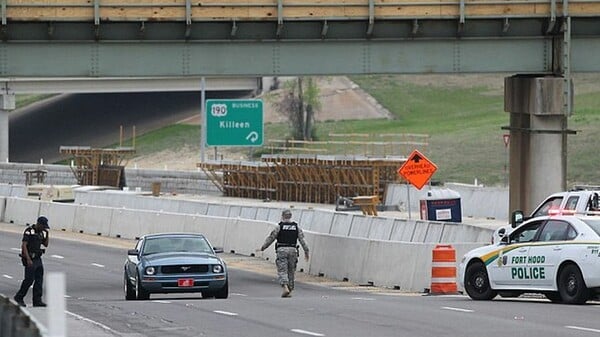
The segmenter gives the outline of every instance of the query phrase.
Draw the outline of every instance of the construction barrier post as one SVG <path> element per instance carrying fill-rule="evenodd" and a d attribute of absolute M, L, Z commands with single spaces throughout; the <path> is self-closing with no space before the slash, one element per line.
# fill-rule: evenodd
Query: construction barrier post
<path fill-rule="evenodd" d="M 436 245 L 432 252 L 432 273 L 430 294 L 458 294 L 456 279 L 456 252 L 452 245 Z"/>

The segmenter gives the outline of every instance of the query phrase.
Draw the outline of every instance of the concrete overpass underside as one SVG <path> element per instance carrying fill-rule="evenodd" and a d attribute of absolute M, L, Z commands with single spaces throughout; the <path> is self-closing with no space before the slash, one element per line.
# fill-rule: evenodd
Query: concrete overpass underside
<path fill-rule="evenodd" d="M 520 74 L 506 79 L 505 110 L 511 114 L 509 129 L 514 140 L 511 149 L 510 207 L 528 211 L 537 203 L 539 196 L 565 188 L 567 119 L 572 112 L 572 91 L 571 72 L 600 72 L 600 0 L 450 0 L 446 1 L 404 0 L 301 0 L 293 2 L 278 0 L 2 0 L 0 8 L 0 78 L 4 83 L 0 109 L 0 158 L 7 158 L 8 111 L 14 108 L 14 93 L 19 92 L 18 80 L 37 78 L 77 78 L 85 80 L 140 78 L 169 78 L 192 79 L 196 77 L 247 77 L 295 75 L 333 75 L 395 73 L 453 73 L 504 72 Z M 545 165 L 535 165 L 541 159 Z M 553 179 L 544 182 L 545 175 Z"/>

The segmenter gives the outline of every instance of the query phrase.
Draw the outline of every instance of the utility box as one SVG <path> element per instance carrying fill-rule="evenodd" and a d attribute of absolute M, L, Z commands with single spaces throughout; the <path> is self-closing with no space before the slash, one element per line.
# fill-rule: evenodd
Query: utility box
<path fill-rule="evenodd" d="M 431 190 L 427 192 L 427 196 L 423 199 L 420 200 L 420 212 L 422 220 L 444 221 L 451 222 L 455 222 L 459 223 L 462 222 L 462 211 L 460 195 L 458 192 L 448 189 L 439 189 L 437 190 Z"/>

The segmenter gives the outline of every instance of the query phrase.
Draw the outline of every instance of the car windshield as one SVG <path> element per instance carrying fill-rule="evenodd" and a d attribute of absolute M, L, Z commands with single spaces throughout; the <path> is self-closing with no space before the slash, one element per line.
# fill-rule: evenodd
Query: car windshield
<path fill-rule="evenodd" d="M 582 219 L 582 220 L 600 236 L 600 219 Z"/>
<path fill-rule="evenodd" d="M 160 253 L 179 252 L 213 253 L 207 241 L 201 237 L 159 237 L 157 238 L 148 238 L 144 244 L 142 255 L 148 255 Z"/>

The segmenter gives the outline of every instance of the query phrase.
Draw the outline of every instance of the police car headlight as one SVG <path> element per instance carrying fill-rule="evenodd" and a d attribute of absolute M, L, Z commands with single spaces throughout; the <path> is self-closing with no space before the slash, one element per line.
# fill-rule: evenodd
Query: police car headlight
<path fill-rule="evenodd" d="M 212 267 L 213 273 L 222 273 L 223 271 L 223 267 L 220 265 L 213 265 L 213 269 Z"/>
<path fill-rule="evenodd" d="M 146 267 L 145 270 L 145 274 L 148 275 L 154 275 L 156 273 L 156 269 L 155 268 L 150 266 L 151 267 Z"/>

